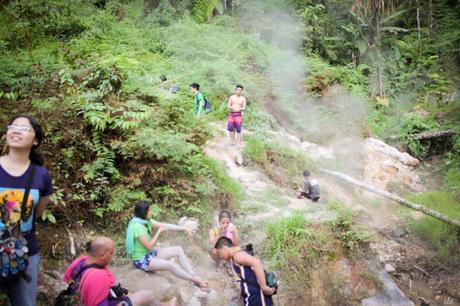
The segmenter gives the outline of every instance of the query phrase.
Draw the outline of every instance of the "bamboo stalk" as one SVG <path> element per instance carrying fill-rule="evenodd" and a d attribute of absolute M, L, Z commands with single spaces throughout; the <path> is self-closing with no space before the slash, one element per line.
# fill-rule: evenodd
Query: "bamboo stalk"
<path fill-rule="evenodd" d="M 436 211 L 418 204 L 408 201 L 398 196 L 385 191 L 380 190 L 372 186 L 359 181 L 349 176 L 342 173 L 325 169 L 320 169 L 321 172 L 337 177 L 347 182 L 382 196 L 387 198 L 402 205 L 423 213 L 427 215 L 454 226 L 460 228 L 460 221 L 449 217 Z"/>

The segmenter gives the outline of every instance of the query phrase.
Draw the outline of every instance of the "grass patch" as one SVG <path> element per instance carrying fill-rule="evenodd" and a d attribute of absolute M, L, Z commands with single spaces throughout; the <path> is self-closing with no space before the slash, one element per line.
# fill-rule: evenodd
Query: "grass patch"
<path fill-rule="evenodd" d="M 256 200 L 262 204 L 268 203 L 277 207 L 283 207 L 288 205 L 288 199 L 287 201 L 284 197 L 284 193 L 285 195 L 287 191 L 282 188 L 275 186 L 271 186 L 266 188 L 263 192 L 259 194 Z"/>
<path fill-rule="evenodd" d="M 458 266 L 460 262 L 460 230 L 454 226 L 450 225 L 431 217 L 427 216 L 417 220 L 411 220 L 409 224 L 413 232 L 433 247 L 437 254 L 438 259 L 445 264 L 452 266 Z M 408 197 L 409 200 L 428 207 L 455 219 L 460 220 L 460 203 L 455 200 L 452 195 L 446 192 L 427 192 L 420 195 L 416 195 Z"/>
<path fill-rule="evenodd" d="M 365 273 L 367 268 L 352 261 L 359 259 L 356 255 L 352 260 L 344 259 L 349 254 L 357 255 L 362 254 L 357 250 L 363 247 L 368 235 L 355 230 L 355 224 L 348 218 L 352 218 L 352 214 L 347 211 L 343 206 L 336 202 L 335 207 L 341 214 L 335 223 L 328 224 L 310 225 L 302 214 L 297 214 L 269 223 L 266 228 L 266 233 L 268 238 L 265 253 L 275 269 L 279 270 L 280 278 L 286 281 L 289 290 L 292 297 L 301 304 L 318 305 L 331 305 L 333 301 L 343 301 L 342 305 L 351 305 L 354 299 L 362 298 L 362 292 L 356 291 L 352 288 L 358 288 L 354 282 L 358 283 L 364 279 L 363 275 L 370 275 Z M 343 271 L 345 265 L 356 271 L 356 279 L 347 279 Z"/>
<path fill-rule="evenodd" d="M 206 157 L 204 159 L 204 163 L 209 170 L 213 175 L 214 184 L 215 184 L 218 190 L 222 193 L 226 194 L 231 200 L 234 204 L 238 205 L 244 196 L 244 190 L 242 186 L 236 181 L 230 177 L 222 166 L 216 161 L 210 158 Z"/>
<path fill-rule="evenodd" d="M 281 186 L 286 187 L 294 185 L 300 181 L 302 172 L 305 169 L 315 169 L 314 163 L 301 151 L 289 147 L 279 141 L 274 140 L 270 141 L 262 136 L 248 136 L 246 140 L 246 145 L 243 153 L 253 162 L 262 168 L 269 177 Z"/>

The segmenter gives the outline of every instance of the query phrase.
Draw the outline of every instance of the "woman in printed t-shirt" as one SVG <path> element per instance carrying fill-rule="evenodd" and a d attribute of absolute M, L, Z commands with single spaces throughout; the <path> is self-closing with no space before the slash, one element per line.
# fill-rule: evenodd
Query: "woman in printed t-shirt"
<path fill-rule="evenodd" d="M 24 278 L 20 277 L 6 284 L 12 306 L 36 306 L 39 261 L 40 261 L 39 249 L 36 236 L 35 219 L 42 215 L 52 193 L 52 182 L 49 174 L 36 150 L 42 141 L 44 136 L 43 130 L 36 119 L 27 115 L 17 115 L 12 119 L 7 127 L 6 137 L 7 153 L 0 157 L 0 232 L 10 231 L 20 220 L 24 194 L 26 186 L 30 179 L 30 192 L 25 207 L 24 217 L 21 223 L 21 230 L 28 243 L 29 255 L 29 264 L 25 273 L 32 279 L 28 283 Z M 34 177 L 29 178 L 32 172 Z"/>

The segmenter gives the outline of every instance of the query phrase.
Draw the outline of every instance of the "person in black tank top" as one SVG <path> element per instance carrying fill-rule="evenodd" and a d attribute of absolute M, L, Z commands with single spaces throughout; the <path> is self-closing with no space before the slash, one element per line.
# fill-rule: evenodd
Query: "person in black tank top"
<path fill-rule="evenodd" d="M 216 243 L 215 247 L 218 257 L 222 260 L 230 261 L 236 274 L 240 279 L 240 286 L 243 305 L 248 306 L 273 306 L 272 296 L 275 292 L 275 289 L 266 285 L 265 275 L 263 266 L 260 260 L 237 247 L 235 247 L 230 239 L 226 237 L 220 237 Z"/>

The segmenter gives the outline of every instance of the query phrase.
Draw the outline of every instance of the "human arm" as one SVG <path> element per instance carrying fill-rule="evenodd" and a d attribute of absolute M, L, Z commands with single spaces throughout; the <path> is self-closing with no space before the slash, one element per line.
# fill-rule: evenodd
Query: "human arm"
<path fill-rule="evenodd" d="M 200 117 L 201 113 L 202 113 L 204 106 L 205 103 L 204 96 L 201 92 L 198 92 L 196 95 L 196 103 L 198 104 L 197 108 L 197 112 L 196 116 L 199 117 Z"/>
<path fill-rule="evenodd" d="M 42 174 L 41 179 L 43 182 L 43 187 L 40 188 L 39 195 L 40 195 L 38 204 L 35 212 L 36 216 L 37 217 L 41 217 L 43 214 L 46 207 L 50 200 L 50 197 L 53 192 L 52 179 L 49 172 L 46 169 L 45 173 Z"/>
<path fill-rule="evenodd" d="M 36 210 L 36 217 L 38 218 L 42 216 L 44 211 L 46 207 L 49 202 L 50 198 L 50 196 L 43 196 L 42 198 L 41 196 Z"/>
<path fill-rule="evenodd" d="M 199 106 L 197 112 L 197 117 L 200 117 L 201 114 L 204 106 L 204 99 L 200 100 L 199 101 Z"/>
<path fill-rule="evenodd" d="M 234 110 L 233 103 L 233 96 L 231 96 L 228 101 L 227 105 L 227 109 L 231 112 L 235 111 Z"/>
<path fill-rule="evenodd" d="M 165 229 L 163 230 L 181 231 L 186 231 L 187 229 L 186 227 L 174 224 L 162 223 L 154 221 L 152 221 L 152 227 L 157 228 L 163 227 Z"/>
<path fill-rule="evenodd" d="M 241 111 L 244 111 L 246 108 L 247 103 L 246 98 L 243 97 L 243 101 L 241 109 Z"/>
<path fill-rule="evenodd" d="M 150 251 L 153 249 L 157 242 L 161 233 L 161 232 L 165 231 L 165 228 L 161 225 L 157 227 L 157 231 L 152 239 L 149 240 L 147 236 L 143 235 L 142 236 L 138 236 L 137 238 L 146 249 Z"/>
<path fill-rule="evenodd" d="M 212 248 L 213 248 L 216 242 L 218 237 L 217 238 L 214 230 L 215 229 L 210 229 L 209 232 L 209 243 Z"/>
<path fill-rule="evenodd" d="M 240 239 L 238 231 L 238 228 L 232 223 L 229 224 L 231 233 L 232 231 L 233 237 L 233 243 L 235 246 L 240 244 Z"/>
<path fill-rule="evenodd" d="M 244 252 L 238 252 L 234 254 L 233 259 L 237 264 L 245 266 L 250 266 L 254 272 L 256 276 L 259 285 L 261 289 L 265 295 L 273 295 L 275 291 L 275 288 L 268 287 L 266 284 L 265 272 L 264 271 L 263 266 L 259 259 Z"/>

